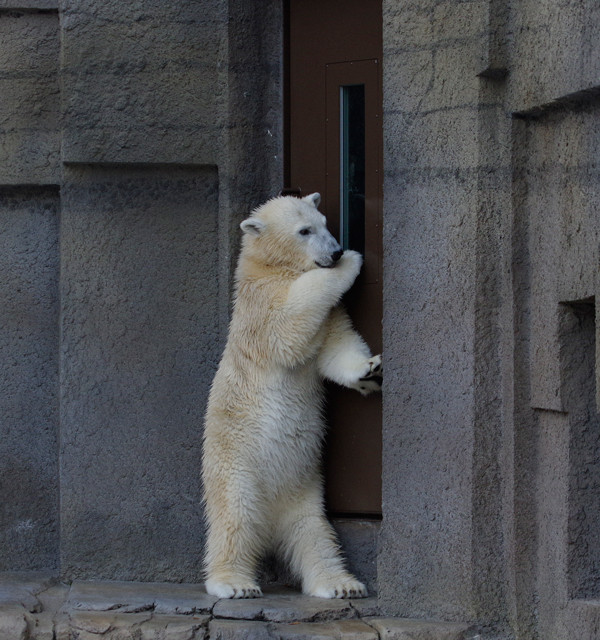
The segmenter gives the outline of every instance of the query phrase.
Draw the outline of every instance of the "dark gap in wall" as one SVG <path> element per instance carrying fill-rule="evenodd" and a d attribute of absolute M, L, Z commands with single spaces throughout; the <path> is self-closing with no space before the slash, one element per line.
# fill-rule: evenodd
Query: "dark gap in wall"
<path fill-rule="evenodd" d="M 600 86 L 596 86 L 559 97 L 551 102 L 540 105 L 524 111 L 515 112 L 512 114 L 514 119 L 533 120 L 539 120 L 555 114 L 562 116 L 597 108 L 600 103 Z"/>
<path fill-rule="evenodd" d="M 581 300 L 562 304 L 561 325 L 560 329 L 562 390 L 564 406 L 569 415 L 570 438 L 569 455 L 568 571 L 569 589 L 571 598 L 598 598 L 600 594 L 600 416 L 596 407 L 595 360 L 596 339 L 595 316 L 595 298 Z"/>
<path fill-rule="evenodd" d="M 38 14 L 58 14 L 58 8 L 39 8 L 17 7 L 0 7 L 0 15 L 15 18 L 20 18 L 25 15 Z"/>

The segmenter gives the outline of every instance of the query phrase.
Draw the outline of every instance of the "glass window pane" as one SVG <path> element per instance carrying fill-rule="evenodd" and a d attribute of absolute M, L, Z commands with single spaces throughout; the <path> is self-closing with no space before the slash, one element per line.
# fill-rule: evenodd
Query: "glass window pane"
<path fill-rule="evenodd" d="M 341 146 L 340 153 L 341 164 L 340 169 L 340 227 L 341 243 L 344 249 L 353 249 L 364 255 L 365 247 L 365 97 L 364 84 L 340 86 L 340 142 Z"/>

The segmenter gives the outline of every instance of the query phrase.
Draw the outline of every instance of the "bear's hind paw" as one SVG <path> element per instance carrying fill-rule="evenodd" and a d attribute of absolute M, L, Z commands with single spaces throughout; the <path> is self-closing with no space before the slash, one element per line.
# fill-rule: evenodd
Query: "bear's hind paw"
<path fill-rule="evenodd" d="M 304 592 L 309 595 L 322 598 L 362 598 L 368 595 L 365 585 L 349 575 L 347 579 L 343 578 L 337 579 L 323 580 L 319 581 Z"/>
<path fill-rule="evenodd" d="M 262 597 L 262 591 L 258 585 L 252 583 L 242 582 L 221 582 L 208 580 L 205 586 L 208 594 L 221 598 L 239 599 L 246 598 L 253 598 Z"/>

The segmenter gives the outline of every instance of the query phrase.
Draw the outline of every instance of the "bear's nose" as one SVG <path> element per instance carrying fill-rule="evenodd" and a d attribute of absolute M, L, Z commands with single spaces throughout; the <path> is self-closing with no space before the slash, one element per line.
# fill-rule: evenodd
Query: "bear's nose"
<path fill-rule="evenodd" d="M 334 263 L 337 263 L 342 256 L 343 255 L 343 251 L 344 250 L 340 249 L 336 251 L 331 256 Z"/>

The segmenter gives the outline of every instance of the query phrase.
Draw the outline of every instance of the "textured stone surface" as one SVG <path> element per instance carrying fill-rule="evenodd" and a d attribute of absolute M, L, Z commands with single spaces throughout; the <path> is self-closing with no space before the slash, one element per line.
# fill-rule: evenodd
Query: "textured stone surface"
<path fill-rule="evenodd" d="M 93 582 L 77 581 L 73 585 L 69 593 L 67 605 L 70 609 L 92 611 L 117 611 L 123 613 L 150 610 L 162 615 L 189 615 L 201 613 L 209 613 L 218 599 L 207 594 L 203 586 L 196 584 L 137 583 L 123 582 Z"/>
<path fill-rule="evenodd" d="M 66 161 L 92 162 L 167 162 L 213 164 L 217 162 L 224 106 L 217 67 L 225 35 L 226 15 L 219 0 L 199 3 L 190 0 L 174 3 L 132 0 L 97 3 L 93 0 L 62 0 L 61 5 L 61 29 L 64 120 L 63 157 Z"/>
<path fill-rule="evenodd" d="M 201 577 L 203 530 L 201 507 L 200 458 L 204 405 L 220 352 L 217 324 L 217 185 L 215 172 L 209 169 L 160 166 L 134 169 L 118 167 L 85 167 L 68 169 L 62 192 L 62 281 L 61 530 L 62 572 L 68 577 L 198 581 Z"/>
<path fill-rule="evenodd" d="M 0 5 L 0 94 L 3 98 L 0 102 L 0 184 L 55 184 L 59 182 L 60 127 L 59 118 L 60 98 L 58 76 L 59 52 L 58 15 L 54 13 L 16 12 L 3 12 Z"/>
<path fill-rule="evenodd" d="M 447 3 L 429 1 L 416 6 L 414 19 L 403 21 L 404 6 L 395 2 L 383 2 L 384 21 L 397 25 L 398 30 L 384 30 L 384 155 L 385 161 L 384 206 L 384 353 L 394 364 L 386 373 L 383 395 L 383 515 L 378 562 L 379 595 L 384 610 L 394 614 L 409 611 L 414 615 L 464 616 L 471 606 L 471 472 L 473 437 L 473 366 L 477 189 L 474 171 L 478 161 L 479 34 L 463 35 L 459 21 L 444 22 L 442 16 L 453 8 Z M 430 24 L 417 44 L 409 35 L 413 21 L 427 14 Z M 482 7 L 476 2 L 462 8 L 462 20 L 480 22 Z"/>
<path fill-rule="evenodd" d="M 499 326 L 504 326 L 503 292 L 506 250 L 500 241 L 510 229 L 510 182 L 510 134 L 500 86 L 478 76 L 486 69 L 490 75 L 497 61 L 494 9 L 489 2 L 456 3 L 432 0 L 416 3 L 384 2 L 384 311 L 383 326 L 385 359 L 394 363 L 384 379 L 383 474 L 383 521 L 379 543 L 378 578 L 380 604 L 384 612 L 427 618 L 491 620 L 498 633 L 507 632 L 504 603 L 508 595 L 508 570 L 498 552 L 508 537 L 503 518 L 510 508 L 510 496 L 504 493 L 499 478 L 513 470 L 502 431 L 503 415 L 497 399 L 502 385 L 502 347 Z"/>
<path fill-rule="evenodd" d="M 0 605 L 0 637 L 12 640 L 28 640 L 27 621 L 23 608 L 15 605 Z"/>
<path fill-rule="evenodd" d="M 417 620 L 385 618 L 367 618 L 366 622 L 374 628 L 378 633 L 381 640 L 466 640 L 467 636 L 468 626 L 464 624 Z"/>
<path fill-rule="evenodd" d="M 519 4 L 518 10 L 511 12 L 509 27 L 511 34 L 511 45 L 509 50 L 510 70 L 508 89 L 509 106 L 511 110 L 520 111 L 536 110 L 557 100 L 562 101 L 567 96 L 589 90 L 600 85 L 600 43 L 593 35 L 600 27 L 600 7 L 595 0 L 568 0 L 558 3 L 554 0 L 528 1 Z M 555 43 L 553 47 L 548 47 L 549 42 Z"/>
<path fill-rule="evenodd" d="M 206 594 L 202 586 L 189 584 L 102 582 L 75 581 L 70 587 L 56 582 L 43 574 L 0 574 L 0 631 L 2 640 L 91 640 L 101 638 L 108 640 L 197 640 L 203 638 L 214 640 L 301 640 L 318 639 L 377 640 L 384 638 L 403 640 L 463 640 L 465 625 L 436 622 L 369 617 L 368 611 L 373 609 L 373 603 L 361 610 L 356 605 L 359 601 L 336 601 L 306 597 L 282 587 L 271 587 L 264 598 L 248 601 L 219 600 Z"/>
<path fill-rule="evenodd" d="M 273 640 L 273 636 L 271 632 L 271 625 L 265 622 L 228 620 L 214 619 L 209 624 L 209 638 L 216 640 Z"/>
<path fill-rule="evenodd" d="M 377 594 L 377 561 L 378 539 L 381 525 L 380 521 L 373 521 L 354 519 L 334 519 L 332 523 L 339 537 L 340 545 L 347 560 L 349 569 L 364 582 L 367 587 L 369 595 L 373 596 Z"/>
<path fill-rule="evenodd" d="M 273 631 L 274 637 L 283 640 L 327 640 L 331 639 L 358 640 L 378 640 L 378 634 L 367 624 L 359 620 L 341 620 L 324 623 L 316 623 L 312 624 L 306 623 L 282 625 L 275 625 Z"/>
<path fill-rule="evenodd" d="M 222 618 L 256 620 L 263 620 L 275 622 L 298 621 L 316 621 L 355 616 L 355 611 L 350 600 L 335 599 L 329 600 L 302 595 L 292 591 L 281 593 L 274 593 L 267 591 L 264 598 L 231 600 L 223 599 L 214 606 L 213 613 L 216 618 Z"/>
<path fill-rule="evenodd" d="M 0 545 L 0 570 L 29 570 L 58 569 L 58 393 L 58 279 L 59 275 L 58 224 L 58 189 L 5 187 L 0 189 L 0 319 Z"/>
<path fill-rule="evenodd" d="M 95 640 L 99 637 L 114 640 L 200 640 L 206 637 L 206 628 L 210 619 L 206 616 L 154 616 L 151 612 L 134 614 L 122 614 L 107 612 L 76 612 L 71 614 L 68 627 L 71 635 L 81 640 Z"/>
<path fill-rule="evenodd" d="M 598 108 L 587 108 L 572 114 L 556 113 L 528 124 L 523 143 L 527 145 L 528 158 L 527 199 L 525 204 L 530 226 L 532 265 L 532 366 L 535 373 L 532 382 L 532 401 L 535 407 L 557 410 L 563 410 L 559 356 L 559 303 L 580 300 L 594 296 L 598 286 L 596 265 L 599 259 L 600 217 L 598 213 L 600 202 L 600 189 L 593 151 L 600 142 L 600 129 L 597 125 Z"/>
<path fill-rule="evenodd" d="M 21 606 L 27 611 L 33 613 L 38 612 L 43 608 L 37 596 L 41 592 L 48 589 L 56 580 L 49 574 L 41 572 L 33 572 L 26 571 L 22 572 L 0 572 L 0 606 Z"/>
<path fill-rule="evenodd" d="M 599 471 L 597 462 L 598 402 L 597 300 L 600 220 L 598 213 L 600 193 L 594 149 L 599 135 L 597 104 L 589 103 L 575 107 L 556 108 L 524 122 L 519 129 L 519 142 L 523 150 L 521 166 L 523 190 L 517 214 L 525 221 L 526 241 L 530 250 L 528 268 L 529 285 L 528 296 L 521 306 L 530 305 L 530 347 L 520 357 L 529 362 L 531 397 L 524 399 L 539 410 L 527 425 L 533 432 L 523 451 L 527 457 L 527 483 L 535 482 L 540 487 L 536 503 L 537 516 L 531 526 L 538 526 L 538 538 L 527 548 L 533 569 L 529 594 L 535 589 L 535 610 L 540 637 L 555 639 L 574 637 L 593 637 L 598 623 L 598 607 L 577 607 L 575 598 L 596 599 L 600 593 L 598 586 L 597 530 L 600 511 L 597 499 Z M 532 519 L 523 515 L 524 523 Z"/>

